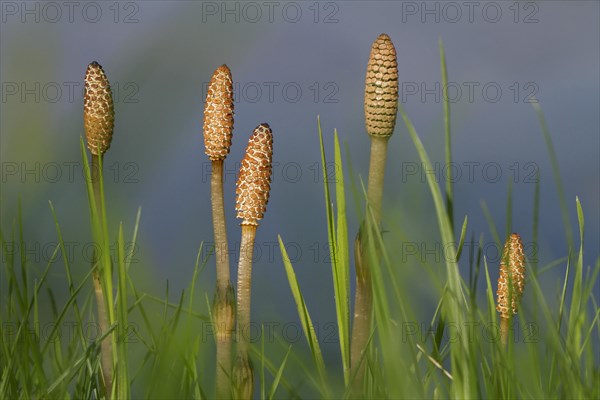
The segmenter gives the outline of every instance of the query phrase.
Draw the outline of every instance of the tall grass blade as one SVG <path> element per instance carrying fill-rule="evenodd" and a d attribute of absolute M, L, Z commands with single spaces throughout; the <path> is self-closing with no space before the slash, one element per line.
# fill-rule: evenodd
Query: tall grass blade
<path fill-rule="evenodd" d="M 460 259 L 462 252 L 466 236 L 468 220 L 468 216 L 466 214 L 462 225 L 457 251 L 456 254 L 456 261 L 458 262 Z"/>
<path fill-rule="evenodd" d="M 287 360 L 291 350 L 291 345 L 290 345 L 282 362 L 280 367 L 277 372 L 277 373 L 274 378 L 273 382 L 269 391 L 269 394 L 268 399 L 273 399 L 274 397 L 286 365 Z"/>
<path fill-rule="evenodd" d="M 444 300 L 444 308 L 446 320 L 457 324 L 460 327 L 464 327 L 465 317 L 464 312 L 469 308 L 464 294 L 456 260 L 456 251 L 454 245 L 454 236 L 440 190 L 434 177 L 428 174 L 427 180 L 433 199 L 441 237 L 447 251 L 445 259 L 448 284 L 448 294 Z M 451 360 L 453 381 L 452 386 L 452 395 L 459 398 L 472 397 L 477 397 L 477 386 L 474 369 L 473 356 L 467 335 L 460 335 L 460 339 L 451 344 Z M 415 129 L 402 107 L 398 107 L 423 165 L 429 170 L 433 170 L 431 162 Z"/>
<path fill-rule="evenodd" d="M 486 220 L 489 226 L 492 237 L 496 243 L 498 249 L 502 249 L 502 240 L 499 235 L 497 228 L 492 215 L 488 207 L 486 202 L 482 200 L 480 204 Z"/>
<path fill-rule="evenodd" d="M 25 250 L 26 250 L 24 238 L 24 232 L 22 216 L 22 203 L 19 195 L 18 204 L 18 228 L 19 242 L 20 264 L 21 268 L 22 288 L 22 295 L 23 299 L 28 299 L 29 295 L 28 290 L 27 258 Z"/>
<path fill-rule="evenodd" d="M 278 234 L 278 239 L 282 257 L 291 291 L 296 303 L 298 313 L 304 333 L 307 339 L 308 344 L 320 378 L 323 392 L 327 394 L 327 376 L 324 361 L 316 333 L 302 294 L 292 265 L 281 237 Z"/>
<path fill-rule="evenodd" d="M 452 164 L 451 139 L 450 97 L 443 91 L 442 99 L 443 103 L 445 150 L 445 162 L 446 168 L 451 168 Z M 450 173 L 446 180 L 445 190 L 446 192 L 446 209 L 451 230 L 454 230 L 454 201 L 453 184 L 451 175 Z M 447 89 L 448 87 L 448 79 L 446 61 L 444 46 L 441 38 L 439 38 L 438 43 L 439 48 L 442 84 L 442 88 Z"/>
<path fill-rule="evenodd" d="M 530 262 L 534 274 L 537 274 L 538 270 L 539 245 L 538 240 L 539 221 L 540 205 L 540 174 L 539 169 L 536 172 L 534 195 L 533 212 L 532 236 L 532 240 L 534 247 L 534 252 L 535 256 Z"/>
<path fill-rule="evenodd" d="M 345 191 L 345 184 L 343 170 L 343 165 L 337 131 L 334 132 L 334 172 L 330 171 L 325 152 L 321 127 L 318 118 L 318 130 L 321 155 L 327 218 L 328 224 L 328 236 L 331 252 L 331 261 L 338 330 L 345 385 L 348 385 L 350 374 L 350 309 L 349 302 L 350 288 L 349 265 L 349 253 L 348 232 L 346 214 Z M 329 182 L 330 176 L 335 176 L 337 220 L 336 221 L 330 195 Z"/>
<path fill-rule="evenodd" d="M 560 170 L 558 160 L 550 133 L 542 110 L 538 102 L 531 102 L 533 107 L 539 120 L 543 136 L 546 143 L 548 154 L 550 158 L 554 180 L 557 190 L 563 223 L 568 246 L 569 250 L 573 248 L 574 242 L 571 222 L 570 221 L 567 202 L 565 198 L 565 192 L 560 174 Z"/>
<path fill-rule="evenodd" d="M 116 326 L 112 326 L 107 332 L 103 332 L 101 336 L 94 342 L 87 347 L 85 352 L 65 371 L 51 384 L 48 387 L 45 393 L 44 397 L 51 398 L 55 397 L 52 394 L 56 388 L 64 382 L 70 376 L 73 376 L 80 369 L 82 365 L 89 357 L 97 347 L 102 340 L 105 340 L 108 335 L 111 335 L 115 327 Z"/>
<path fill-rule="evenodd" d="M 350 315 L 349 296 L 350 290 L 348 229 L 346 215 L 345 192 L 345 186 L 342 161 L 337 131 L 335 131 L 334 136 L 336 191 L 336 205 L 337 210 L 336 243 L 335 247 L 336 251 L 332 256 L 332 264 L 334 275 L 334 281 L 336 305 L 336 313 L 338 321 L 338 328 L 345 383 L 349 384 L 350 360 L 350 349 L 349 326 Z"/>
<path fill-rule="evenodd" d="M 506 210 L 506 221 L 505 238 L 509 237 L 512 232 L 512 219 L 513 197 L 513 181 L 509 180 L 508 184 Z"/>
<path fill-rule="evenodd" d="M 119 227 L 118 236 L 118 245 L 117 259 L 118 273 L 118 289 L 117 293 L 118 299 L 118 306 L 117 313 L 118 321 L 117 350 L 118 354 L 116 376 L 117 374 L 117 398 L 122 399 L 130 399 L 130 386 L 128 374 L 128 356 L 127 349 L 128 337 L 130 328 L 128 320 L 127 291 L 127 268 L 126 264 L 130 257 L 125 252 L 125 246 L 122 222 Z"/>

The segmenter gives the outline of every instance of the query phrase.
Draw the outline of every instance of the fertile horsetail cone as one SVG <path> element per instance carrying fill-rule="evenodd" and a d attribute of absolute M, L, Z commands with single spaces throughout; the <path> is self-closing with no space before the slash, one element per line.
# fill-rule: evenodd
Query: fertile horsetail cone
<path fill-rule="evenodd" d="M 258 221 L 262 219 L 269 199 L 272 165 L 273 141 L 272 131 L 268 124 L 264 123 L 255 128 L 254 132 L 249 140 L 245 155 L 242 161 L 237 182 L 236 196 L 236 204 L 237 218 L 242 219 L 241 225 L 258 225 Z"/>
<path fill-rule="evenodd" d="M 84 124 L 86 135 L 88 148 L 93 155 L 101 156 L 109 149 L 112 139 L 114 123 L 114 109 L 111 88 L 108 80 L 101 65 L 94 61 L 88 65 L 85 78 L 84 91 Z"/>
<path fill-rule="evenodd" d="M 390 38 L 387 34 L 381 34 L 372 45 L 366 73 L 365 92 L 364 102 L 366 129 L 369 135 L 384 137 L 389 137 L 393 132 L 395 125 L 398 106 L 398 74 L 396 54 L 395 48 Z"/>
<path fill-rule="evenodd" d="M 497 310 L 500 314 L 501 318 L 508 319 L 517 313 L 517 309 L 524 290 L 525 282 L 525 261 L 523 245 L 521 238 L 518 234 L 514 233 L 507 239 L 504 247 L 502 259 L 500 265 L 500 275 L 498 279 L 497 300 Z"/>
<path fill-rule="evenodd" d="M 204 135 L 205 151 L 211 161 L 224 160 L 230 150 L 232 139 L 234 106 L 233 99 L 233 83 L 230 69 L 224 64 L 216 69 L 212 77 L 208 87 L 204 111 Z"/>

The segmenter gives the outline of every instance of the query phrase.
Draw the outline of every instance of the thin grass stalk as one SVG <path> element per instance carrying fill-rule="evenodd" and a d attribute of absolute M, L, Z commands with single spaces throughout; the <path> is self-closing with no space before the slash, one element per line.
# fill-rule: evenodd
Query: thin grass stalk
<path fill-rule="evenodd" d="M 453 380 L 450 392 L 452 396 L 461 398 L 474 397 L 478 394 L 475 366 L 471 361 L 475 354 L 470 345 L 468 335 L 459 335 L 459 340 L 450 342 L 450 354 Z M 443 291 L 443 299 L 442 316 L 446 321 L 451 321 L 459 326 L 464 326 L 465 320 L 465 311 L 468 311 L 468 303 L 463 289 L 456 259 L 456 249 L 452 246 L 446 246 L 445 251 L 445 259 L 447 278 L 447 290 Z M 443 243 L 454 243 L 455 239 L 448 220 L 441 191 L 434 177 L 428 174 L 427 181 L 434 204 L 436 217 L 438 221 L 439 229 Z M 425 168 L 432 170 L 432 164 L 416 131 L 414 126 L 400 105 L 399 109 L 412 141 Z"/>
<path fill-rule="evenodd" d="M 446 93 L 443 97 L 444 128 L 445 146 L 445 156 L 446 168 L 450 168 L 452 165 L 451 138 L 450 100 L 448 95 Z M 446 208 L 451 229 L 454 231 L 454 207 L 453 180 L 451 176 L 447 176 L 445 188 L 446 194 Z M 448 88 L 448 79 L 445 52 L 441 37 L 438 42 L 440 57 L 442 84 L 442 88 Z"/>
<path fill-rule="evenodd" d="M 568 205 L 566 200 L 564 187 L 560 173 L 560 170 L 556 153 L 552 139 L 546 121 L 544 114 L 537 100 L 536 101 L 531 103 L 531 104 L 535 111 L 539 121 L 546 145 L 552 168 L 552 172 L 556 187 L 566 238 L 568 251 L 572 252 L 574 248 L 574 241 L 573 232 L 568 210 Z"/>
<path fill-rule="evenodd" d="M 324 361 L 316 332 L 297 279 L 291 262 L 281 236 L 278 236 L 278 239 L 284 266 L 292 294 L 297 307 L 298 314 L 302 327 L 305 336 L 319 377 L 319 383 L 314 379 L 311 373 L 308 373 L 309 378 L 318 389 L 322 398 L 332 398 L 329 388 L 327 374 Z"/>
<path fill-rule="evenodd" d="M 131 397 L 130 392 L 130 385 L 128 369 L 128 340 L 125 339 L 129 325 L 128 319 L 127 284 L 127 277 L 125 245 L 122 222 L 119 227 L 117 249 L 117 274 L 118 280 L 117 293 L 118 297 L 117 310 L 118 334 L 121 339 L 115 343 L 117 351 L 116 368 L 117 374 L 116 393 L 115 398 L 120 399 L 128 399 Z"/>

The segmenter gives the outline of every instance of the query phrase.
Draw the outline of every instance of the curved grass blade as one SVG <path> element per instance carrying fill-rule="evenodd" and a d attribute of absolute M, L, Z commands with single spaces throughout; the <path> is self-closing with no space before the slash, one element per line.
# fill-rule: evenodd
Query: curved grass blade
<path fill-rule="evenodd" d="M 465 216 L 461 230 L 458 247 L 457 250 L 456 259 L 457 263 L 460 259 L 462 252 L 465 240 L 467 228 L 468 221 L 468 217 L 466 214 Z"/>
<path fill-rule="evenodd" d="M 130 327 L 128 321 L 127 292 L 127 284 L 128 280 L 127 273 L 127 262 L 131 260 L 129 256 L 125 251 L 124 236 L 122 222 L 119 226 L 118 237 L 118 256 L 117 267 L 118 278 L 117 293 L 118 307 L 117 311 L 118 331 L 117 349 L 118 355 L 117 361 L 116 376 L 117 385 L 116 392 L 119 399 L 130 399 L 130 384 L 128 376 L 128 356 L 127 351 L 128 335 Z"/>
<path fill-rule="evenodd" d="M 350 363 L 350 314 L 349 295 L 350 291 L 348 230 L 347 225 L 345 195 L 345 185 L 340 147 L 337 131 L 334 131 L 334 169 L 336 196 L 337 220 L 333 217 L 334 212 L 329 189 L 329 179 L 332 175 L 327 163 L 323 141 L 320 119 L 318 119 L 318 130 L 320 145 L 328 228 L 328 236 L 331 252 L 331 261 L 337 320 L 339 337 L 345 384 L 349 385 Z"/>
<path fill-rule="evenodd" d="M 449 168 L 452 164 L 451 141 L 451 131 L 450 108 L 450 99 L 447 94 L 442 96 L 443 100 L 444 127 L 445 139 L 445 157 L 446 167 Z M 452 178 L 449 175 L 446 180 L 446 184 L 445 188 L 446 194 L 446 209 L 451 229 L 454 230 L 454 218 L 453 205 L 454 199 Z M 441 38 L 439 38 L 438 43 L 439 48 L 442 84 L 442 88 L 448 88 L 448 78 L 445 53 L 443 43 Z"/>
<path fill-rule="evenodd" d="M 459 326 L 464 326 L 465 310 L 468 310 L 468 304 L 463 291 L 461 279 L 456 261 L 456 255 L 454 245 L 454 236 L 441 193 L 440 189 L 435 179 L 431 174 L 427 174 L 427 181 L 432 195 L 438 221 L 442 242 L 447 244 L 447 253 L 445 258 L 448 283 L 448 294 L 444 300 L 444 310 L 447 321 L 455 323 Z M 477 383 L 474 369 L 475 361 L 472 348 L 466 335 L 461 335 L 460 339 L 451 344 L 451 360 L 453 380 L 452 385 L 452 393 L 454 397 L 478 397 Z M 399 106 L 400 112 L 423 165 L 429 170 L 433 170 L 432 164 L 414 127 L 402 107 Z"/>
<path fill-rule="evenodd" d="M 345 383 L 349 384 L 350 360 L 350 351 L 349 328 L 350 314 L 349 297 L 350 287 L 348 230 L 347 226 L 345 196 L 345 185 L 340 148 L 337 132 L 337 129 L 334 133 L 334 142 L 336 182 L 336 204 L 337 208 L 336 233 L 336 243 L 335 248 L 337 252 L 333 256 L 332 261 L 332 266 L 334 270 L 336 310 L 341 353 L 344 372 Z"/>
<path fill-rule="evenodd" d="M 328 392 L 327 379 L 325 365 L 318 340 L 311 318 L 309 314 L 292 265 L 280 235 L 278 235 L 278 239 L 283 261 L 291 291 L 297 306 L 298 313 L 304 333 L 306 338 L 321 381 L 321 389 L 324 394 Z"/>
<path fill-rule="evenodd" d="M 280 381 L 289 355 L 291 350 L 291 344 L 288 348 L 288 349 L 280 367 L 278 370 L 270 389 L 268 399 L 273 399 L 276 391 L 278 387 Z"/>
<path fill-rule="evenodd" d="M 551 162 L 553 175 L 558 194 L 560 207 L 568 246 L 569 250 L 573 248 L 574 241 L 573 236 L 572 227 L 569 216 L 567 203 L 565 197 L 565 192 L 560 174 L 560 170 L 557 157 L 549 130 L 547 126 L 544 114 L 538 102 L 531 102 L 533 107 L 539 120 L 543 136 L 546 143 L 548 153 Z"/>

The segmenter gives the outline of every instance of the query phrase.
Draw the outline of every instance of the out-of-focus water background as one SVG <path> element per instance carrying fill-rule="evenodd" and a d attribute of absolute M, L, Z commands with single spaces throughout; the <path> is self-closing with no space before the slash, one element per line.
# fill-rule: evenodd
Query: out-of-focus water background
<path fill-rule="evenodd" d="M 424 176 L 435 173 L 441 185 L 448 174 L 454 178 L 457 234 L 465 214 L 469 217 L 468 238 L 483 237 L 492 280 L 496 279 L 499 254 L 483 210 L 487 208 L 502 238 L 506 232 L 507 193 L 512 186 L 512 230 L 520 233 L 540 267 L 569 254 L 550 159 L 532 103 L 538 101 L 545 114 L 559 164 L 576 247 L 578 238 L 575 196 L 579 196 L 586 218 L 585 265 L 594 264 L 599 254 L 600 52 L 600 4 L 591 1 L 427 2 L 418 1 L 250 2 L 133 1 L 123 2 L 6 2 L 2 2 L 1 45 L 1 213 L 3 234 L 8 241 L 17 219 L 19 198 L 31 267 L 42 269 L 54 249 L 57 234 L 48 201 L 53 203 L 74 264 L 84 269 L 91 253 L 88 210 L 79 139 L 83 134 L 83 80 L 87 64 L 96 60 L 103 66 L 114 90 L 116 121 L 113 142 L 104 160 L 110 229 L 115 235 L 121 220 L 130 238 L 138 206 L 143 210 L 131 272 L 150 293 L 162 294 L 167 279 L 172 293 L 178 293 L 189 284 L 200 242 L 211 243 L 210 164 L 204 153 L 202 133 L 203 102 L 212 71 L 224 62 L 231 68 L 235 83 L 235 129 L 232 150 L 226 161 L 225 202 L 233 266 L 237 259 L 240 230 L 234 214 L 236 172 L 250 134 L 259 123 L 268 122 L 274 131 L 274 171 L 270 203 L 258 232 L 253 277 L 253 318 L 256 322 L 298 320 L 280 257 L 277 235 L 286 243 L 313 318 L 324 326 L 335 321 L 317 125 L 320 116 L 326 149 L 331 158 L 334 128 L 343 143 L 347 181 L 366 179 L 369 149 L 362 108 L 365 70 L 372 41 L 382 32 L 389 34 L 397 49 L 402 103 L 438 168 L 425 172 L 400 117 L 390 143 L 383 204 L 384 227 L 394 262 L 399 265 L 442 264 L 435 214 Z M 454 165 L 444 166 L 442 97 L 451 98 Z M 539 241 L 531 243 L 535 180 L 540 175 Z M 433 290 L 415 273 L 412 287 L 427 311 L 437 300 L 425 300 Z M 214 285 L 214 259 L 210 259 L 198 283 L 211 299 Z M 444 42 L 450 85 L 441 87 L 438 39 Z M 551 294 L 564 274 L 566 261 L 543 276 Z M 351 186 L 347 190 L 350 232 L 355 232 L 359 221 Z M 324 346 L 327 359 L 338 357 L 335 342 Z M 60 283 L 64 269 L 51 270 L 52 278 Z M 466 262 L 460 270 L 467 280 Z"/>

